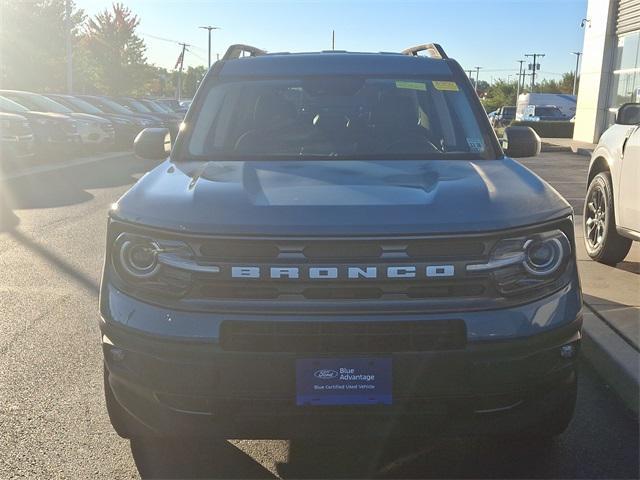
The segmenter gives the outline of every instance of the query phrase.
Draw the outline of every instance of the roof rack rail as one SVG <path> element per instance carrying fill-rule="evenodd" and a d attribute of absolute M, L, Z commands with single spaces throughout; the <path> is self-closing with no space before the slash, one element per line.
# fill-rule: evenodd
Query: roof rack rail
<path fill-rule="evenodd" d="M 435 59 L 447 59 L 449 58 L 442 47 L 436 43 L 429 43 L 408 48 L 402 51 L 402 54 L 412 56 L 418 56 L 418 52 L 426 51 L 428 56 Z"/>
<path fill-rule="evenodd" d="M 259 48 L 248 45 L 242 44 L 234 44 L 229 47 L 223 57 L 223 60 L 236 59 L 242 57 L 244 53 L 248 53 L 251 57 L 264 55 L 268 52 Z"/>

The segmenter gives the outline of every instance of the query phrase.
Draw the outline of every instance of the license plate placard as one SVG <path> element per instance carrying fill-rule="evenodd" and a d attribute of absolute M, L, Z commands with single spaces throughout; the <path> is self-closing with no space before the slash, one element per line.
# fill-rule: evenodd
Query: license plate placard
<path fill-rule="evenodd" d="M 296 360 L 296 404 L 300 406 L 353 405 L 392 405 L 392 358 L 332 358 L 300 359 Z"/>

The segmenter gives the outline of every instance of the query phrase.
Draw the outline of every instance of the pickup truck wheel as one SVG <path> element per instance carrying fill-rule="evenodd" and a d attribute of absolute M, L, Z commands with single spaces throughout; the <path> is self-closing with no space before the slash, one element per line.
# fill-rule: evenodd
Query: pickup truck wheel
<path fill-rule="evenodd" d="M 618 234 L 616 230 L 612 183 L 610 172 L 604 172 L 595 176 L 588 188 L 584 207 L 583 218 L 584 241 L 588 255 L 594 260 L 607 265 L 614 265 L 622 261 L 628 253 L 633 241 Z"/>

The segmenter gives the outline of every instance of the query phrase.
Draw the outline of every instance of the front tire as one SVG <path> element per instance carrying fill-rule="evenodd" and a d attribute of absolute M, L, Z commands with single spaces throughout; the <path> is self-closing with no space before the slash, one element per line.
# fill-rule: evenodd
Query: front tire
<path fill-rule="evenodd" d="M 628 253 L 631 247 L 632 241 L 618 234 L 616 230 L 612 183 L 610 172 L 602 172 L 594 177 L 587 190 L 583 214 L 583 229 L 585 246 L 588 254 L 593 260 L 609 265 L 614 265 L 622 261 Z"/>

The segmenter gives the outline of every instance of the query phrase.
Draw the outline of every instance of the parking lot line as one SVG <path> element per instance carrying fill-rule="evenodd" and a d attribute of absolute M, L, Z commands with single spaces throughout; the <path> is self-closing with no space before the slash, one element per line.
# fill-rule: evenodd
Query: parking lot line
<path fill-rule="evenodd" d="M 27 176 L 54 171 L 71 167 L 83 165 L 97 162 L 107 160 L 123 157 L 132 154 L 127 151 L 121 151 L 119 152 L 114 152 L 88 157 L 77 158 L 64 163 L 59 163 L 51 165 L 46 165 L 36 166 L 14 173 L 7 175 L 3 175 L 0 171 L 0 181 L 10 180 Z"/>

